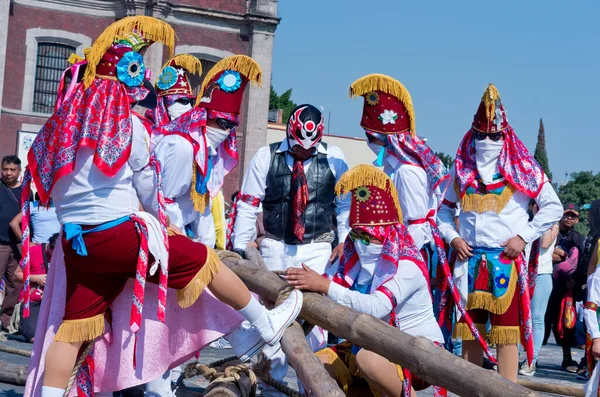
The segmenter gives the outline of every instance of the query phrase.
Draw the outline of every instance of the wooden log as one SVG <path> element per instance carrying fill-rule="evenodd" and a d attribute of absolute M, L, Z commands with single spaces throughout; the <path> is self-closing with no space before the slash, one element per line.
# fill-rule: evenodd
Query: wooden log
<path fill-rule="evenodd" d="M 7 383 L 15 385 L 25 385 L 27 377 L 28 370 L 28 366 L 18 365 L 7 363 L 0 360 L 0 382 Z"/>
<path fill-rule="evenodd" d="M 584 392 L 583 387 L 570 386 L 554 384 L 546 384 L 534 381 L 524 380 L 519 379 L 517 383 L 529 389 L 541 392 L 562 395 L 576 397 L 584 397 Z"/>
<path fill-rule="evenodd" d="M 300 317 L 360 346 L 377 353 L 391 361 L 406 367 L 422 379 L 431 384 L 441 386 L 458 395 L 472 397 L 510 397 L 539 396 L 539 394 L 507 380 L 495 372 L 478 367 L 434 345 L 428 340 L 421 337 L 415 338 L 371 316 L 340 305 L 319 294 L 308 292 L 304 294 L 304 304 Z M 280 293 L 286 289 L 287 284 L 276 275 L 257 266 L 246 260 L 234 258 L 225 258 L 224 263 L 242 279 L 249 289 L 257 293 L 267 300 L 276 301 Z"/>
<path fill-rule="evenodd" d="M 224 382 L 219 384 L 219 386 L 213 388 L 207 393 L 202 396 L 206 397 L 243 397 L 241 392 L 237 385 L 233 382 Z"/>
<path fill-rule="evenodd" d="M 284 333 L 281 343 L 282 348 L 287 357 L 289 363 L 295 370 L 305 390 L 307 396 L 322 397 L 344 397 L 344 393 L 339 387 L 336 381 L 328 374 L 323 365 L 313 352 L 307 341 L 302 327 L 295 321 Z"/>
<path fill-rule="evenodd" d="M 261 267 L 267 269 L 266 265 L 263 260 L 257 248 L 251 247 L 247 247 L 245 251 L 246 258 L 251 262 L 256 265 Z"/>

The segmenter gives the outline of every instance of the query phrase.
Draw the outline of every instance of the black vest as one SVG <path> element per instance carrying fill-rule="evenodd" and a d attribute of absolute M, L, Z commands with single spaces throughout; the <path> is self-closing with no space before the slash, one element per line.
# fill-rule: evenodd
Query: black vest
<path fill-rule="evenodd" d="M 297 244 L 306 243 L 323 234 L 333 230 L 334 220 L 335 178 L 329 166 L 326 154 L 320 153 L 313 157 L 312 162 L 306 173 L 307 184 L 309 193 L 309 200 L 305 211 L 303 215 L 305 227 L 304 241 L 300 241 L 293 235 L 291 218 L 292 206 L 291 188 L 292 172 L 286 162 L 286 152 L 277 153 L 280 143 L 270 144 L 271 159 L 269 171 L 267 175 L 265 196 L 262 202 L 263 210 L 263 221 L 265 232 L 289 244 Z"/>

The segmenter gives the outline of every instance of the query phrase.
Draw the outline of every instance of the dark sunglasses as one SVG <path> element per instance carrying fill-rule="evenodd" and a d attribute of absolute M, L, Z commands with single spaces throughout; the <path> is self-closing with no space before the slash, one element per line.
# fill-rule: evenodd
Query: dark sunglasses
<path fill-rule="evenodd" d="M 229 120 L 222 118 L 217 118 L 215 121 L 220 128 L 224 130 L 230 130 L 236 127 L 236 123 L 230 120 Z"/>
<path fill-rule="evenodd" d="M 192 104 L 194 103 L 194 99 L 192 98 L 180 98 L 175 101 L 178 103 L 184 104 L 182 105 Z"/>
<path fill-rule="evenodd" d="M 503 138 L 503 134 L 502 132 L 488 133 L 478 131 L 474 131 L 473 135 L 476 140 L 481 141 L 489 137 L 492 141 L 496 142 Z"/>
<path fill-rule="evenodd" d="M 369 234 L 365 233 L 357 233 L 353 230 L 352 229 L 349 233 L 350 240 L 355 243 L 357 240 L 361 240 L 359 241 L 366 246 L 369 246 L 371 243 L 371 237 Z"/>

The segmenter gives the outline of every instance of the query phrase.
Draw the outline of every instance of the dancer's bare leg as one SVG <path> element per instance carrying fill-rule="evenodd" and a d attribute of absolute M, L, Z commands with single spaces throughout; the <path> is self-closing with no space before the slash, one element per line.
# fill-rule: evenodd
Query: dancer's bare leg
<path fill-rule="evenodd" d="M 65 389 L 77 359 L 78 352 L 82 344 L 80 343 L 68 343 L 53 341 L 49 347 L 46 354 L 44 377 L 43 385 L 47 386 Z"/>
<path fill-rule="evenodd" d="M 250 292 L 243 282 L 225 265 L 221 263 L 219 272 L 214 277 L 208 287 L 217 299 L 236 310 L 240 310 L 248 305 L 251 299 L 251 295 Z"/>
<path fill-rule="evenodd" d="M 514 345 L 498 345 L 497 349 L 498 359 L 498 372 L 505 378 L 511 381 L 516 383 L 517 379 L 518 366 L 519 366 L 518 348 L 516 344 Z"/>

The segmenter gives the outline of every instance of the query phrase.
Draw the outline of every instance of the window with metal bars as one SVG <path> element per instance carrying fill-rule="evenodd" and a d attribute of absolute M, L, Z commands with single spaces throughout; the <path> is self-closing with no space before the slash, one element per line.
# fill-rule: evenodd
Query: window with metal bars
<path fill-rule="evenodd" d="M 62 73 L 68 66 L 68 59 L 71 53 L 75 52 L 75 47 L 67 45 L 54 43 L 38 43 L 34 92 L 33 105 L 33 111 L 41 113 L 52 113 L 56 99 L 59 84 Z"/>

